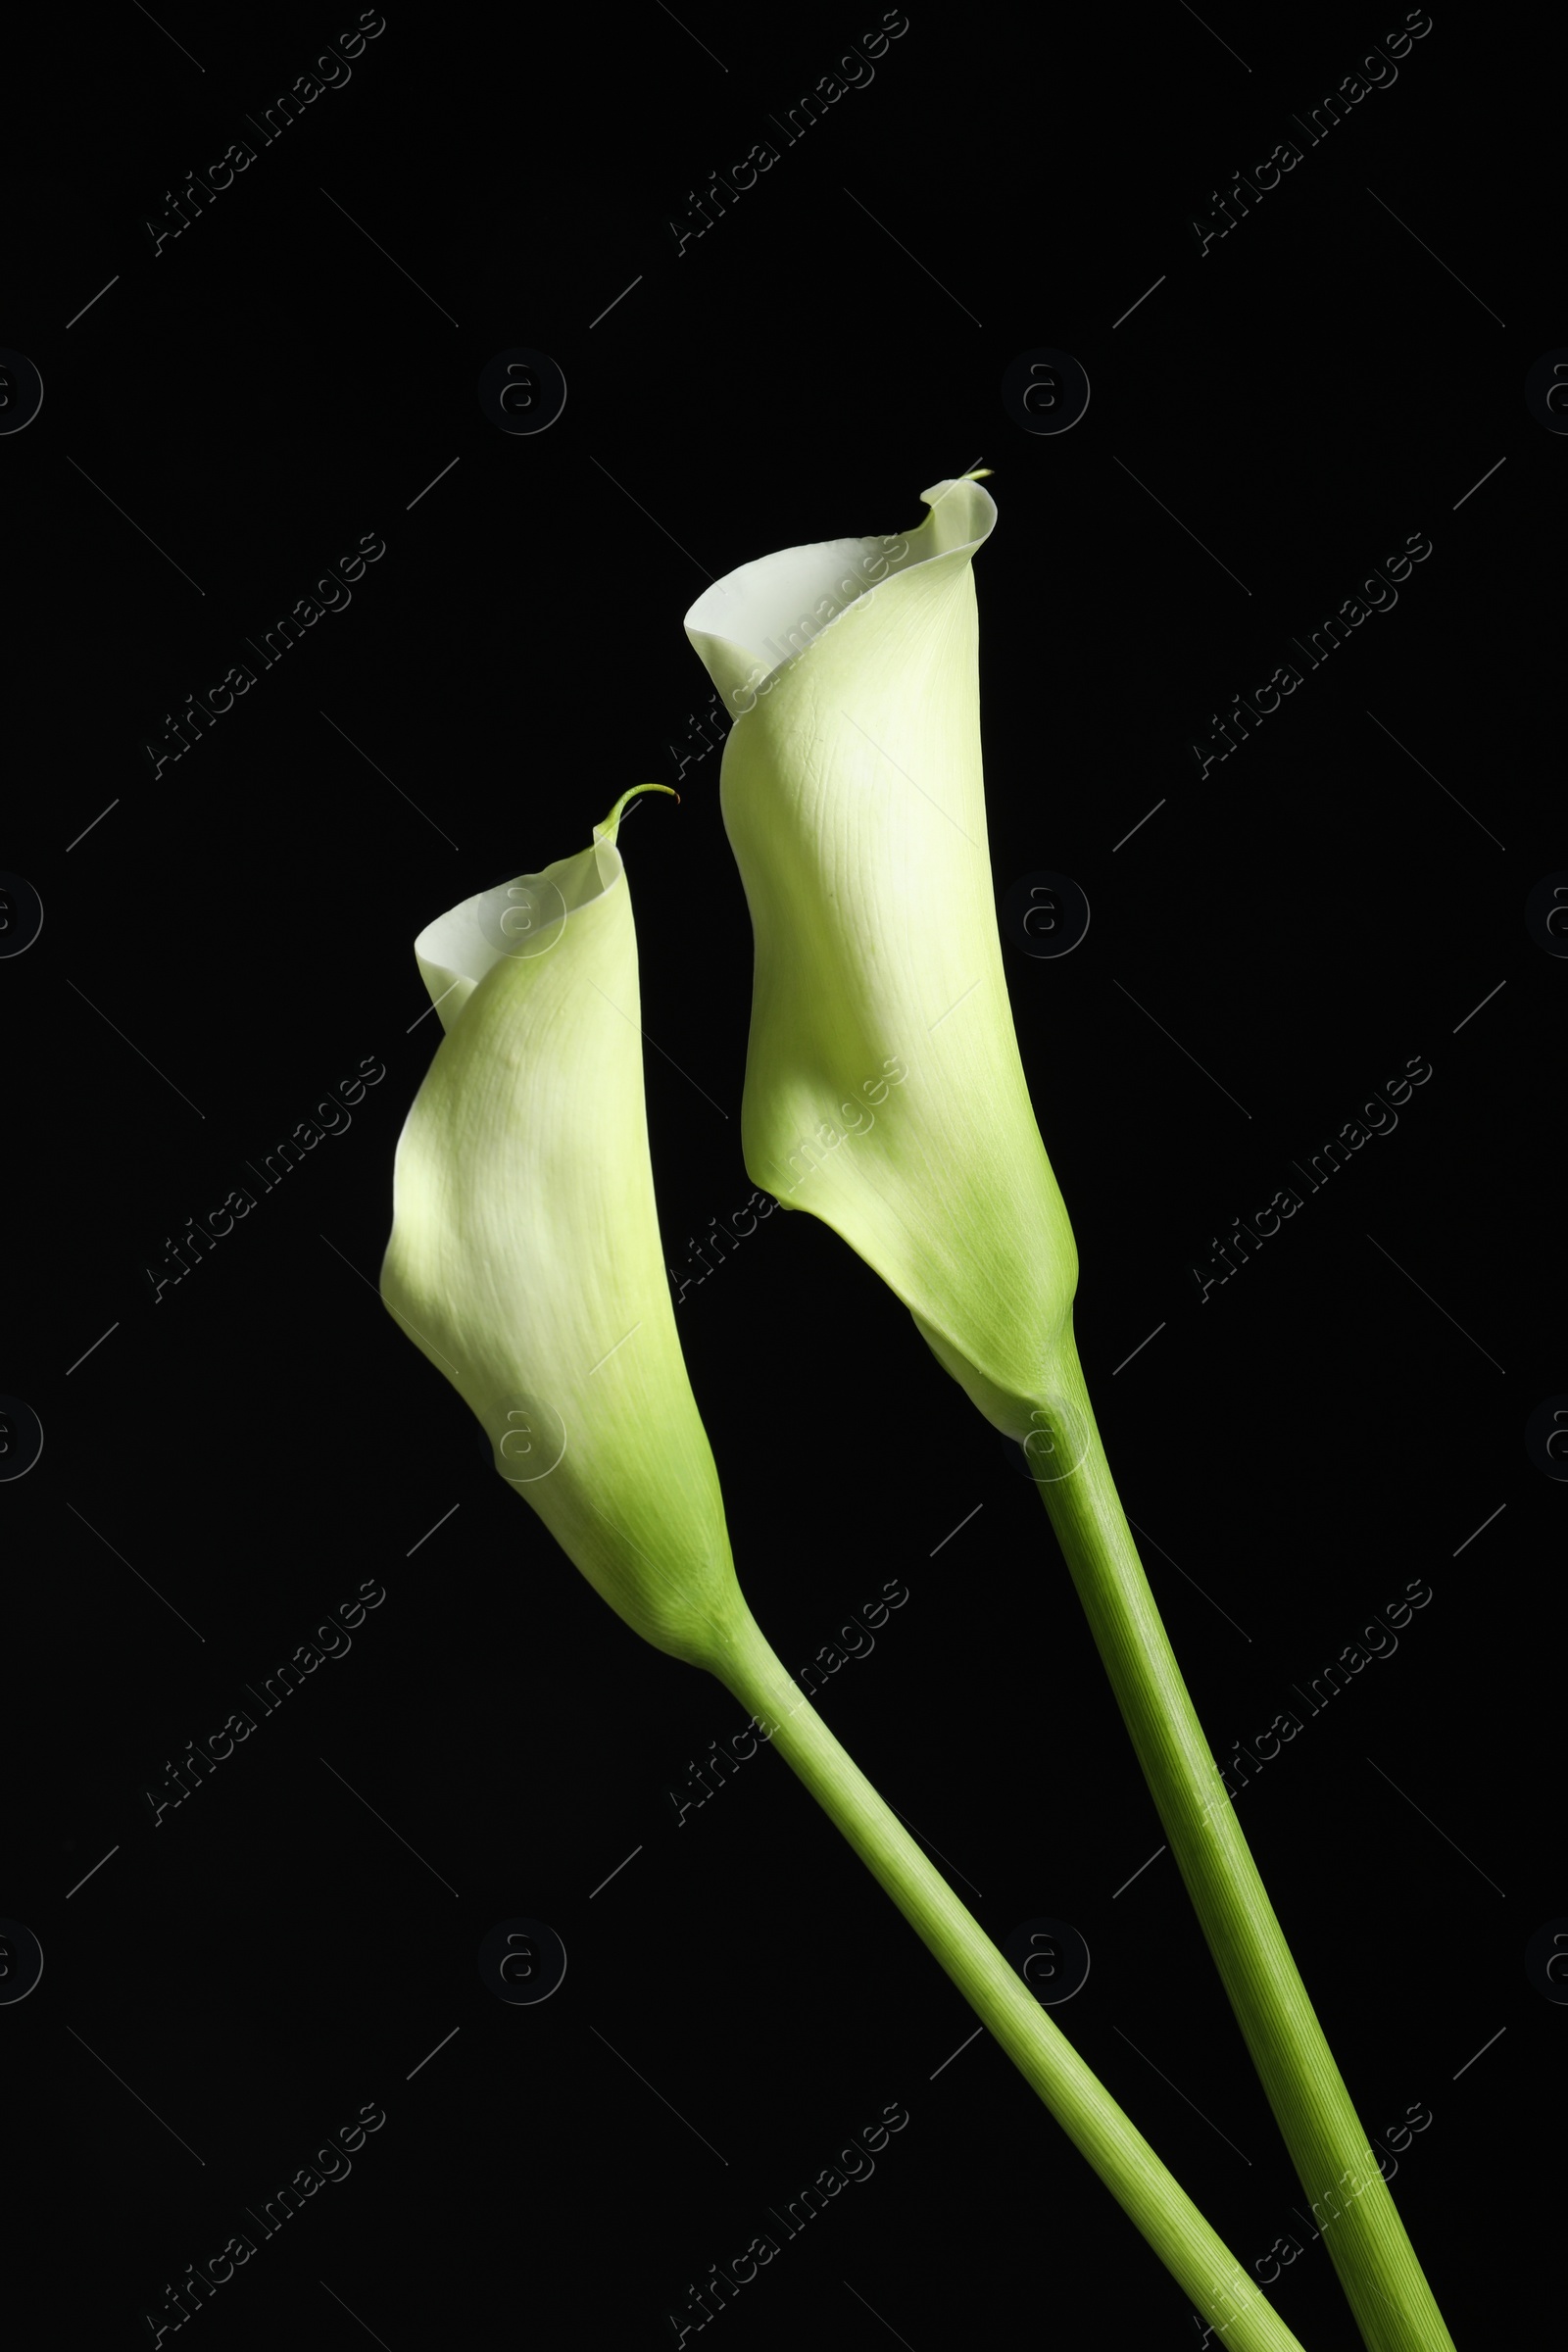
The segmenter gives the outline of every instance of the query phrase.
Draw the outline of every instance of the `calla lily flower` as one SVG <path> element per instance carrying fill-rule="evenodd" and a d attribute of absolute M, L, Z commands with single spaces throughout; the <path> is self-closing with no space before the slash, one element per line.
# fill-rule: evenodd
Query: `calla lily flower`
<path fill-rule="evenodd" d="M 1007 1001 L 987 848 L 978 711 L 977 611 L 971 563 L 997 519 L 992 497 L 968 475 L 922 492 L 929 517 L 904 540 L 829 541 L 750 562 L 710 587 L 686 615 L 686 632 L 736 715 L 722 757 L 720 804 L 754 921 L 755 972 L 741 1136 L 752 1181 L 832 1225 L 905 1302 L 939 1359 L 995 1426 L 1024 1446 L 1185 1884 L 1307 2198 L 1350 2195 L 1323 2237 L 1370 2352 L 1452 2352 L 1452 2343 L 1291 1955 L 1161 1624 L 1098 1432 L 1072 1331 L 1077 1259 L 1067 1215 L 1035 1124 Z"/>
<path fill-rule="evenodd" d="M 1077 1280 L 1077 1256 L 1066 1210 L 1039 1134 L 1013 1028 L 998 932 L 986 828 L 978 705 L 978 618 L 971 562 L 996 522 L 996 505 L 975 476 L 925 489 L 926 522 L 900 540 L 832 541 L 749 563 L 708 591 L 686 614 L 686 632 L 736 717 L 723 754 L 720 806 L 749 902 L 755 936 L 754 995 L 742 1116 L 743 1152 L 753 1182 L 833 1226 L 906 1302 L 932 1348 L 991 1421 L 1016 1441 L 1060 1445 L 1074 1417 L 1058 1365 Z"/>
<path fill-rule="evenodd" d="M 463 902 L 420 933 L 415 953 L 445 1034 L 404 1126 L 395 1154 L 393 1226 L 381 1272 L 381 1297 L 416 1344 L 453 1382 L 490 1437 L 496 1463 L 602 1596 L 649 1642 L 691 1663 L 712 1665 L 744 1607 L 734 1574 L 716 1471 L 683 1363 L 659 1232 L 646 1125 L 636 934 L 616 835 L 625 793 L 583 852 Z"/>
<path fill-rule="evenodd" d="M 767 1645 L 735 1578 L 715 1467 L 682 1360 L 659 1233 L 645 1114 L 636 937 L 616 833 L 625 794 L 580 854 L 464 902 L 418 935 L 416 956 L 445 1033 L 399 1138 L 394 1172 L 394 1220 L 381 1273 L 382 1298 L 399 1324 L 466 1398 L 490 1437 L 496 1463 L 602 1596 L 655 1647 L 714 1672 L 815 1797 L 1195 2303 L 1222 2324 L 1236 2352 L 1301 2352 L 1298 2344 L 1150 2146 L 841 1746 Z"/>

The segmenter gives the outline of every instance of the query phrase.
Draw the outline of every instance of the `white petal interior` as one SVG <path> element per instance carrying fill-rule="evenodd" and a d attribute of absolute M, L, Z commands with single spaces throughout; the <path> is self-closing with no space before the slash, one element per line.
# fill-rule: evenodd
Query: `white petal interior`
<path fill-rule="evenodd" d="M 568 917 L 606 894 L 622 878 L 624 870 L 617 847 L 605 840 L 547 867 L 542 873 L 520 875 L 462 902 L 427 925 L 416 940 L 414 954 L 444 1029 L 450 1031 L 474 988 L 503 956 L 525 956 L 547 953 L 556 947 Z"/>
<path fill-rule="evenodd" d="M 707 590 L 685 615 L 686 633 L 732 710 L 749 708 L 744 691 L 800 655 L 824 629 L 886 579 L 939 557 L 960 551 L 972 554 L 989 535 L 998 515 L 994 501 L 980 483 L 967 477 L 938 482 L 919 494 L 931 511 L 923 523 L 910 531 L 882 538 L 843 539 L 791 548 L 742 565 Z M 891 553 L 902 541 L 904 553 Z"/>

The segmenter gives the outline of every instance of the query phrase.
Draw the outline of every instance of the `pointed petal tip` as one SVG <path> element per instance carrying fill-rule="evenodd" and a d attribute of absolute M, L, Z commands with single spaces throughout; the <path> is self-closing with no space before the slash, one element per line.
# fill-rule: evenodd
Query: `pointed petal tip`
<path fill-rule="evenodd" d="M 593 828 L 594 844 L 605 843 L 614 847 L 622 812 L 628 802 L 637 794 L 648 791 L 664 793 L 676 798 L 678 805 L 681 797 L 674 789 L 656 782 L 645 782 L 628 788 L 617 800 L 607 818 Z"/>

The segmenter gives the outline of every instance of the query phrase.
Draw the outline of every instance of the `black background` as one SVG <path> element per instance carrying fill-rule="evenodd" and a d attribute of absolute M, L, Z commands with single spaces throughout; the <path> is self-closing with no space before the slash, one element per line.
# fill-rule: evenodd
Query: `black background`
<path fill-rule="evenodd" d="M 419 927 L 474 889 L 572 853 L 630 782 L 680 781 L 620 834 L 639 926 L 652 1157 L 670 1265 L 751 1194 L 738 1144 L 751 942 L 682 617 L 708 579 L 783 546 L 912 526 L 922 486 L 984 463 L 1001 520 L 976 563 L 990 834 L 997 888 L 1052 868 L 1088 893 L 1089 936 L 1058 961 L 1005 951 L 1022 1056 L 1080 1248 L 1079 1342 L 1110 1459 L 1201 1721 L 1223 1758 L 1418 1578 L 1431 1603 L 1240 1800 L 1240 1817 L 1367 2130 L 1430 2106 L 1394 2193 L 1458 2346 L 1516 2340 L 1556 2302 L 1545 2252 L 1566 2016 L 1526 1982 L 1526 1939 L 1567 1909 L 1552 1761 L 1562 1494 L 1527 1459 L 1524 1421 L 1564 1377 L 1551 1127 L 1564 967 L 1529 940 L 1523 902 L 1563 852 L 1558 681 L 1564 442 L 1527 413 L 1526 369 L 1567 340 L 1550 172 L 1559 60 L 1539 16 L 1439 10 L 1399 70 L 1202 257 L 1187 223 L 1403 16 L 934 11 L 684 252 L 667 225 L 880 16 L 390 14 L 348 82 L 268 146 L 245 125 L 354 13 L 113 14 L 53 31 L 14 68 L 5 342 L 43 371 L 42 413 L 7 442 L 13 752 L 5 862 L 42 895 L 42 935 L 1 973 L 10 1059 L 8 1303 L 0 1384 L 42 1417 L 42 1459 L 6 1493 L 10 1864 L 0 1907 L 42 1938 L 43 1982 L 4 2019 L 16 2295 L 43 2294 L 74 2341 L 152 2341 L 142 2316 L 368 2100 L 386 2127 L 190 2324 L 213 2344 L 465 2342 L 498 2321 L 529 2341 L 669 2344 L 687 2293 L 892 2100 L 911 2117 L 876 2166 L 713 2323 L 735 2343 L 1200 2342 L 1184 2296 L 997 2049 L 961 1999 L 775 1756 L 677 1825 L 669 1791 L 740 1717 L 717 1685 L 637 1643 L 481 1461 L 470 1418 L 377 1303 L 396 1134 L 437 1041 L 411 950 Z M 1303 2202 L 1168 1854 L 1153 1811 L 1040 1503 L 881 1285 L 822 1225 L 775 1215 L 683 1298 L 676 1315 L 749 1600 L 792 1669 L 893 1579 L 909 1596 L 820 1706 L 998 1941 L 1040 1915 L 1073 1923 L 1094 1965 L 1059 2022 L 1248 2266 Z M 156 1830 L 141 1792 L 367 1578 L 387 1595 L 337 1659 Z M 1399 1121 L 1205 1303 L 1189 1271 L 1412 1055 L 1434 1066 Z M 1434 548 L 1380 614 L 1205 778 L 1189 745 L 1412 533 Z M 335 1136 L 156 1305 L 144 1268 L 366 1056 L 387 1071 Z M 367 532 L 386 542 L 352 598 L 156 777 L 146 745 Z M 543 2007 L 503 2007 L 477 1978 L 481 1937 L 520 1914 L 560 1933 L 568 1974 Z M 506 436 L 479 410 L 480 368 L 517 344 L 554 357 L 569 397 L 547 434 Z M 1075 354 L 1094 392 L 1069 435 L 1028 434 L 1002 406 L 1004 368 L 1039 345 Z M 1312 2352 L 1356 2342 L 1322 2245 L 1308 2245 L 1272 2299 Z M 257 160 L 155 257 L 145 219 L 241 135 Z"/>

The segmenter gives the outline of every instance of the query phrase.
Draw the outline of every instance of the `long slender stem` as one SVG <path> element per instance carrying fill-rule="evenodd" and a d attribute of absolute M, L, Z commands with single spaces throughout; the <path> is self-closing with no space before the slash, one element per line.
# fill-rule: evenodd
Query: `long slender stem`
<path fill-rule="evenodd" d="M 1053 1372 L 1062 1391 L 1046 1411 L 1052 1434 L 1036 1465 L 1064 1473 L 1042 1480 L 1041 1491 L 1173 1853 L 1303 2189 L 1322 2220 L 1321 2233 L 1369 2352 L 1455 2352 L 1449 2335 L 1322 2032 L 1200 1725 L 1136 1550 L 1108 1467 L 1070 1331 Z"/>
<path fill-rule="evenodd" d="M 749 1613 L 730 1633 L 726 1656 L 712 1668 L 763 1731 L 862 1860 L 1200 2312 L 1210 2315 L 1216 2333 L 1236 2352 L 1301 2352 L 1296 2339 L 1127 2117 L 918 1847 L 794 1684 Z"/>

